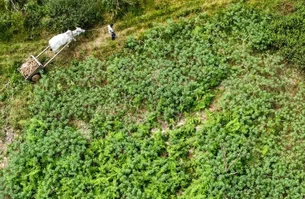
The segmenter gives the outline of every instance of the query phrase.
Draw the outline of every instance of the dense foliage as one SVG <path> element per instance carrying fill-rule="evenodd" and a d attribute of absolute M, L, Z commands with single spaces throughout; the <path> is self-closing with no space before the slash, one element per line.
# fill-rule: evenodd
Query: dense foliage
<path fill-rule="evenodd" d="M 169 22 L 167 26 L 153 28 L 138 39 L 129 38 L 121 52 L 102 61 L 92 57 L 82 62 L 74 61 L 69 68 L 55 70 L 46 76 L 35 86 L 33 102 L 30 106 L 32 118 L 26 126 L 24 134 L 11 148 L 8 165 L 1 176 L 0 181 L 5 185 L 0 191 L 0 196 L 9 196 L 13 198 L 192 198 L 303 198 L 305 194 L 304 185 L 304 152 L 305 147 L 302 133 L 305 125 L 302 115 L 305 88 L 294 75 L 295 69 L 284 67 L 282 57 L 269 51 L 273 39 L 269 26 L 271 19 L 269 15 L 237 4 L 213 16 L 202 15 L 192 20 L 182 20 L 178 23 Z M 220 107 L 208 110 L 213 100 Z"/>
<path fill-rule="evenodd" d="M 297 64 L 304 67 L 305 63 L 304 52 L 305 54 L 305 22 L 304 24 L 305 10 L 304 3 L 302 3 L 295 5 L 291 3 L 294 8 L 292 9 L 290 14 L 282 16 L 275 16 L 275 19 L 272 24 L 271 28 L 273 40 L 273 46 L 279 50 L 287 59 L 291 63 Z"/>
<path fill-rule="evenodd" d="M 149 0 L 114 0 L 101 0 L 102 3 L 106 10 L 111 12 L 115 15 L 119 15 L 123 13 L 121 12 L 125 10 L 128 10 L 128 8 L 136 7 L 140 7 L 142 2 L 143 5 L 149 2 Z"/>
<path fill-rule="evenodd" d="M 71 0 L 45 0 L 44 9 L 45 9 L 46 17 L 44 20 L 45 26 L 52 29 L 56 29 L 65 30 L 68 28 L 72 28 L 77 26 L 81 27 L 86 28 L 93 25 L 98 23 L 102 18 L 101 13 L 102 6 L 100 2 L 95 0 L 77 0 L 79 1 Z"/>
<path fill-rule="evenodd" d="M 305 174 L 303 166 L 304 162 L 302 150 L 304 149 L 302 131 L 305 121 L 295 115 L 299 106 L 300 100 L 304 99 L 304 86 L 300 85 L 295 93 L 283 93 L 297 85 L 288 78 L 279 79 L 275 75 L 284 70 L 279 57 L 267 55 L 260 58 L 247 55 L 240 63 L 244 68 L 238 73 L 223 83 L 226 90 L 220 100 L 222 112 L 210 115 L 209 119 L 196 133 L 197 139 L 195 152 L 198 156 L 196 162 L 197 175 L 192 184 L 186 191 L 186 198 L 200 198 L 204 196 L 210 196 L 222 198 L 300 198 L 304 196 L 304 191 L 303 187 Z M 236 78 L 241 74 L 243 78 Z M 294 159 L 293 155 L 299 157 Z M 266 69 L 267 65 L 271 68 Z M 289 137 L 289 145 L 287 140 Z"/>
<path fill-rule="evenodd" d="M 37 38 L 39 35 L 42 29 L 49 31 L 62 31 L 80 26 L 84 28 L 87 28 L 97 24 L 103 22 L 103 14 L 110 13 L 114 13 L 114 17 L 133 9 L 127 9 L 129 8 L 140 7 L 141 1 L 136 0 L 132 1 L 121 1 L 87 0 L 81 0 L 77 1 L 73 0 L 32 0 L 16 1 L 14 0 L 10 1 L 0 0 L 0 41 L 8 41 L 17 35 L 23 36 L 24 35 L 30 39 Z"/>

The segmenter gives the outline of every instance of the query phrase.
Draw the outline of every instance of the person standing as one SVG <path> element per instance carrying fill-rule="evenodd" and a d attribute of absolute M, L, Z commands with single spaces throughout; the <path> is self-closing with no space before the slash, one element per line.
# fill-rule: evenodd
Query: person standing
<path fill-rule="evenodd" d="M 116 36 L 116 35 L 113 29 L 113 24 L 111 24 L 106 27 L 108 27 L 108 31 L 111 36 L 112 40 L 115 40 Z"/>

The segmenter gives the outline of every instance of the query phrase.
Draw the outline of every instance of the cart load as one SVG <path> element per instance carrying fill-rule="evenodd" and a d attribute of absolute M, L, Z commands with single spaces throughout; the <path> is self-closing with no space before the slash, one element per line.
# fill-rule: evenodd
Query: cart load
<path fill-rule="evenodd" d="M 43 66 L 32 54 L 25 63 L 23 63 L 19 70 L 23 76 L 26 80 L 34 80 L 32 81 L 39 80 L 36 78 L 40 78 L 37 75 L 39 71 L 39 70 L 43 68 Z"/>

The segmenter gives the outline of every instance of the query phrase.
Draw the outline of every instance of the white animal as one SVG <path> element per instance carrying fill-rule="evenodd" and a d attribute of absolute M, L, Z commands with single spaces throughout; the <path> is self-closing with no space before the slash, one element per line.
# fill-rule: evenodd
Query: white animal
<path fill-rule="evenodd" d="M 86 31 L 85 30 L 78 27 L 76 27 L 76 29 L 72 31 L 73 37 L 77 36 L 82 33 Z"/>
<path fill-rule="evenodd" d="M 50 39 L 49 42 L 50 47 L 53 52 L 57 52 L 60 47 L 72 41 L 73 40 L 75 40 L 74 37 L 77 36 L 82 33 L 86 31 L 80 28 L 76 28 L 76 29 L 72 31 L 70 30 L 66 31 L 66 32 L 55 36 Z"/>

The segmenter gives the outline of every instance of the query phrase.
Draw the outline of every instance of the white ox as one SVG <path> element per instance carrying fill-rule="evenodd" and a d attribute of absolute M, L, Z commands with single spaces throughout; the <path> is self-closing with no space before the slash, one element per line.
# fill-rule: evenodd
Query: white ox
<path fill-rule="evenodd" d="M 49 42 L 50 47 L 53 52 L 57 52 L 60 47 L 70 42 L 74 39 L 75 36 L 77 36 L 82 33 L 86 31 L 82 29 L 77 27 L 76 29 L 72 31 L 70 30 L 66 31 L 66 32 L 55 36 L 50 39 Z"/>

